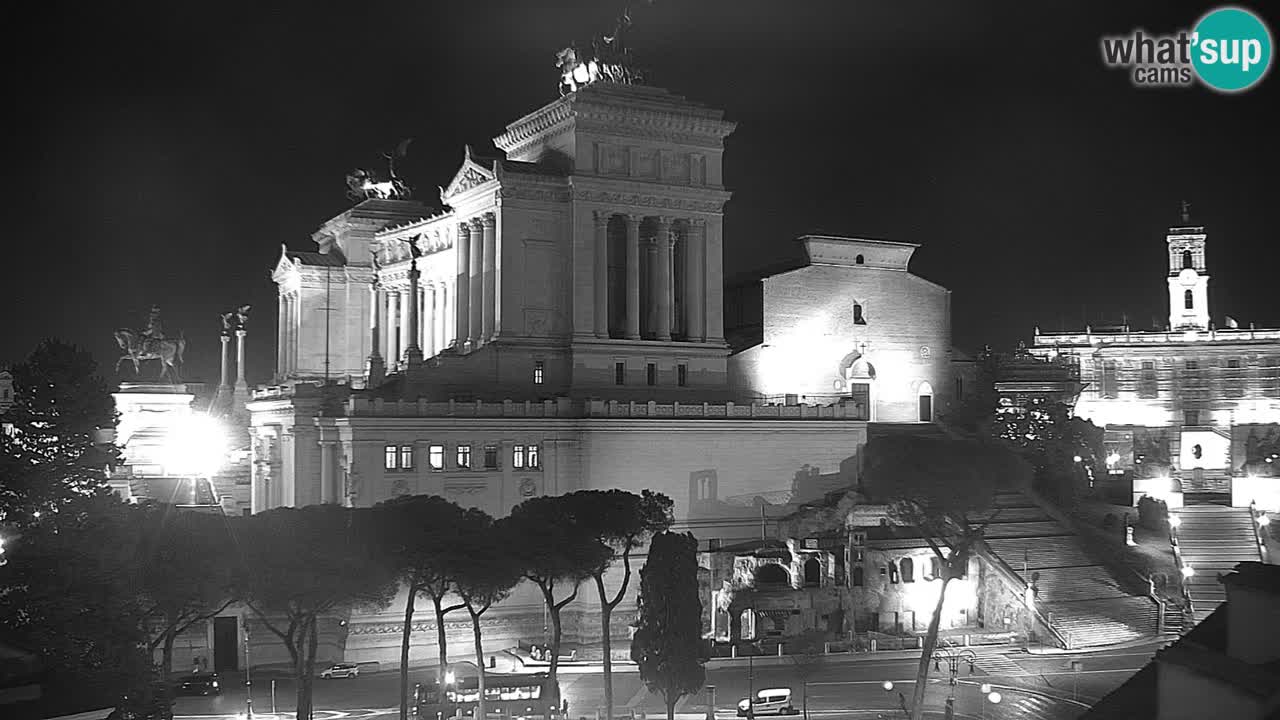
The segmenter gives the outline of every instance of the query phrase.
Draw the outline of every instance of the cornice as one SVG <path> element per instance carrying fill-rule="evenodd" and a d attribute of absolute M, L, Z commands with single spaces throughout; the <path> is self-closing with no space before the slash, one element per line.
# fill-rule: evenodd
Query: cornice
<path fill-rule="evenodd" d="M 607 190 L 583 188 L 574 190 L 573 195 L 575 201 L 605 204 L 614 207 L 650 208 L 675 211 L 722 214 L 725 203 L 730 193 L 724 192 L 723 197 L 703 198 L 683 197 L 671 194 L 656 194 L 652 190 L 644 191 Z"/>

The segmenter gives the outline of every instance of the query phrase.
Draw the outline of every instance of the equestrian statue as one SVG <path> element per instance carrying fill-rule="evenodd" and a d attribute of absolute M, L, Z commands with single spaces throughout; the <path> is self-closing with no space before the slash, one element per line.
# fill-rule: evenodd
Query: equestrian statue
<path fill-rule="evenodd" d="M 126 361 L 131 361 L 135 370 L 135 376 L 140 375 L 140 366 L 143 361 L 160 360 L 160 368 L 159 381 L 180 382 L 177 366 L 182 364 L 186 342 L 180 333 L 178 338 L 168 338 L 164 336 L 159 307 L 153 305 L 150 311 L 146 329 L 140 331 L 131 329 L 119 329 L 114 332 L 114 337 L 124 353 L 117 362 L 116 370 L 119 374 L 120 366 Z"/>

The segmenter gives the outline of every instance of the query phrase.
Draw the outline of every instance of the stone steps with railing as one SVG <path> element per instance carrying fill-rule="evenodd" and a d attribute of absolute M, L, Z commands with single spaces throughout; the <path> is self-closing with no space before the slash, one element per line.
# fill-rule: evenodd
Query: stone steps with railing
<path fill-rule="evenodd" d="M 1045 608 L 1053 624 L 1066 638 L 1072 648 L 1092 647 L 1136 640 L 1153 633 L 1158 621 L 1159 609 L 1150 599 L 1129 596 L 1097 600 L 1046 603 Z"/>
<path fill-rule="evenodd" d="M 1251 508 L 1237 508 L 1214 505 L 1198 505 L 1181 508 L 1174 513 L 1179 522 L 1176 531 L 1180 561 L 1184 567 L 1190 567 L 1194 574 L 1183 578 L 1183 586 L 1192 604 L 1196 622 L 1201 621 L 1226 600 L 1225 590 L 1218 577 L 1230 573 L 1239 562 L 1262 560 L 1255 533 L 1253 514 Z"/>

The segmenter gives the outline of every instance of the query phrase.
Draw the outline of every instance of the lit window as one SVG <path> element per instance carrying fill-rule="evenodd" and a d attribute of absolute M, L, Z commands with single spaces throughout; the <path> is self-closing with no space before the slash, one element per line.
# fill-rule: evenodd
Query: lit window
<path fill-rule="evenodd" d="M 456 462 L 457 467 L 462 468 L 471 468 L 471 445 L 457 445 Z"/>
<path fill-rule="evenodd" d="M 865 325 L 866 321 L 863 315 L 863 307 L 859 304 L 855 303 L 853 307 L 854 319 L 854 324 Z"/>
<path fill-rule="evenodd" d="M 647 385 L 652 386 L 656 384 L 656 366 L 653 362 L 646 365 L 646 379 Z"/>
<path fill-rule="evenodd" d="M 527 464 L 530 469 L 535 469 L 540 468 L 540 454 L 538 445 L 531 445 L 526 448 L 527 457 L 526 455 Z"/>
<path fill-rule="evenodd" d="M 430 469 L 436 471 L 443 470 L 444 466 L 444 445 L 433 445 L 429 447 L 429 461 Z"/>
<path fill-rule="evenodd" d="M 615 385 L 624 385 L 625 381 L 625 363 L 616 361 L 614 370 L 615 374 Z"/>
<path fill-rule="evenodd" d="M 521 445 L 515 445 L 513 448 L 512 468 L 521 469 L 524 467 L 525 459 L 525 446 Z"/>
<path fill-rule="evenodd" d="M 1237 358 L 1231 358 L 1227 360 L 1227 368 L 1234 369 L 1240 368 L 1240 360 Z"/>
<path fill-rule="evenodd" d="M 484 467 L 487 469 L 498 469 L 498 447 L 490 445 L 484 447 Z"/>
<path fill-rule="evenodd" d="M 683 387 L 687 386 L 687 364 L 679 364 L 677 367 L 677 382 L 678 386 Z"/>
<path fill-rule="evenodd" d="M 414 468 L 413 447 L 408 445 L 400 447 L 399 456 L 400 454 L 399 464 L 399 468 L 405 470 L 410 470 Z"/>
<path fill-rule="evenodd" d="M 387 445 L 384 450 L 384 468 L 388 470 L 394 470 L 398 468 L 398 448 L 394 445 Z"/>
<path fill-rule="evenodd" d="M 533 380 L 535 384 L 543 384 L 544 380 L 544 375 L 545 365 L 544 361 L 539 360 L 534 362 Z"/>

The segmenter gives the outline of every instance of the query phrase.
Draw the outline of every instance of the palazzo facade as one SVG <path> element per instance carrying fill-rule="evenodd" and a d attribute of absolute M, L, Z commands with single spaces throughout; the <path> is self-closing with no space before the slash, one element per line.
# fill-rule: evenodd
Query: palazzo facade
<path fill-rule="evenodd" d="M 1127 327 L 1071 333 L 1036 333 L 1031 351 L 1040 357 L 1076 365 L 1083 388 L 1075 414 L 1105 428 L 1108 471 L 1133 477 L 1134 502 L 1145 494 L 1179 505 L 1185 501 L 1246 505 L 1255 500 L 1265 509 L 1280 510 L 1280 482 L 1273 462 L 1280 458 L 1280 329 L 1241 328 L 1232 317 L 1215 324 L 1209 302 L 1205 227 L 1191 224 L 1184 212 L 1181 224 L 1170 227 L 1167 234 L 1169 313 L 1167 330 L 1137 331 Z"/>
<path fill-rule="evenodd" d="M 735 129 L 720 112 L 657 88 L 599 82 L 579 89 L 514 122 L 494 142 L 506 157 L 486 158 L 467 147 L 458 171 L 441 192 L 441 211 L 410 200 L 367 199 L 328 221 L 314 235 L 316 252 L 283 251 L 273 276 L 279 287 L 279 348 L 276 384 L 258 389 L 249 405 L 254 450 L 253 511 L 318 503 L 369 506 L 398 495 L 432 493 L 500 517 L 528 497 L 587 489 L 654 489 L 674 499 L 677 525 L 711 544 L 758 539 L 763 525 L 818 494 L 818 477 L 855 484 L 869 421 L 928 422 L 951 402 L 949 292 L 905 272 L 914 245 L 823 236 L 804 239 L 809 257 L 800 268 L 763 280 L 762 316 L 771 352 L 794 353 L 784 326 L 820 316 L 821 357 L 790 369 L 780 360 L 767 377 L 757 372 L 760 350 L 748 352 L 726 341 L 723 212 L 730 197 L 721 177 L 723 140 Z M 391 659 L 397 654 L 402 608 L 351 617 L 342 644 L 347 660 Z M 541 597 L 521 588 L 489 617 L 484 642 L 497 648 L 542 638 Z M 566 618 L 566 637 L 598 637 L 593 600 L 584 592 Z M 415 631 L 414 659 L 434 657 L 434 631 L 428 618 Z M 821 279 L 817 296 L 780 298 Z M 626 638 L 628 613 L 618 612 L 613 632 Z M 458 619 L 459 643 L 468 643 L 469 623 Z M 881 383 L 859 394 L 852 385 Z"/>

